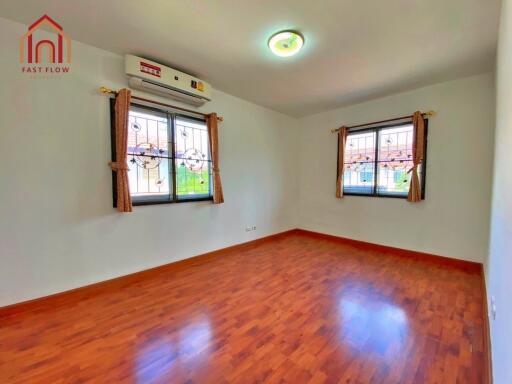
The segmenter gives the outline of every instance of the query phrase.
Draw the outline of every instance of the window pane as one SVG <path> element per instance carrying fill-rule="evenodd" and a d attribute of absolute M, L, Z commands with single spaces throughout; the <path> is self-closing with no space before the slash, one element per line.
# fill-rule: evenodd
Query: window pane
<path fill-rule="evenodd" d="M 128 155 L 130 192 L 134 201 L 162 199 L 166 200 L 170 199 L 171 183 L 170 177 L 168 125 L 166 114 L 139 108 L 131 106 L 129 116 L 128 139 Z"/>
<path fill-rule="evenodd" d="M 204 121 L 199 121 L 194 119 L 178 116 L 175 121 L 176 169 L 176 192 L 179 199 L 193 198 L 210 196 L 211 174 L 211 163 L 209 151 L 207 127 Z"/>
<path fill-rule="evenodd" d="M 413 129 L 413 125 L 405 125 L 383 129 L 379 133 L 379 152 L 377 176 L 377 193 L 383 195 L 397 195 L 404 196 L 408 194 L 411 174 L 407 172 L 413 167 L 412 157 Z"/>
<path fill-rule="evenodd" d="M 348 134 L 344 162 L 345 163 L 344 182 L 343 188 L 345 193 L 352 193 L 373 194 L 375 175 L 375 150 L 376 134 L 374 130 L 368 132 Z"/>

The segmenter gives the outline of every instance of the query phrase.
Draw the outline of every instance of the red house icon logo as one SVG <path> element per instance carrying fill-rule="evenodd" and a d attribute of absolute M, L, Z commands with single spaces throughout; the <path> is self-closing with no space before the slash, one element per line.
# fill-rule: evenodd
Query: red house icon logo
<path fill-rule="evenodd" d="M 56 64 L 66 62 L 71 64 L 71 40 L 68 36 L 64 34 L 63 29 L 60 25 L 47 15 L 45 14 L 34 23 L 28 27 L 28 32 L 20 39 L 20 63 L 40 63 L 44 62 Z M 38 40 L 34 38 L 33 33 L 45 24 L 49 25 L 56 34 L 56 41 L 45 39 Z"/>

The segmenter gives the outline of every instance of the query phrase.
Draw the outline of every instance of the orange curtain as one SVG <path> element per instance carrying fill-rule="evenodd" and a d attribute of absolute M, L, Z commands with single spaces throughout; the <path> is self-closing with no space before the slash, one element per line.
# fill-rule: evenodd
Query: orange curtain
<path fill-rule="evenodd" d="M 421 201 L 422 193 L 418 172 L 418 168 L 422 163 L 424 156 L 424 150 L 425 130 L 423 117 L 421 112 L 418 111 L 413 114 L 413 133 L 414 131 L 412 152 L 413 162 L 413 167 L 408 171 L 412 173 L 410 186 L 407 200 L 410 202 L 417 202 Z"/>
<path fill-rule="evenodd" d="M 128 120 L 130 105 L 131 91 L 127 89 L 122 89 L 117 93 L 115 104 L 115 134 L 116 160 L 110 163 L 111 169 L 117 173 L 117 208 L 119 212 L 132 212 L 132 204 L 129 187 L 127 157 L 128 125 Z"/>
<path fill-rule="evenodd" d="M 212 113 L 207 116 L 207 123 L 209 140 L 209 144 L 211 156 L 212 163 L 213 183 L 213 204 L 220 204 L 224 202 L 223 192 L 221 180 L 220 176 L 219 161 L 218 136 L 217 113 Z"/>
<path fill-rule="evenodd" d="M 344 126 L 339 129 L 338 134 L 338 171 L 336 185 L 336 198 L 343 198 L 343 186 L 344 164 L 344 156 L 347 138 L 348 133 L 348 129 Z"/>

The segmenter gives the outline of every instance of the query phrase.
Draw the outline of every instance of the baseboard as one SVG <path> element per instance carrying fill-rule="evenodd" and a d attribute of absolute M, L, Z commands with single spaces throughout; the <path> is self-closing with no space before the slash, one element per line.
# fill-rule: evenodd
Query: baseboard
<path fill-rule="evenodd" d="M 102 291 L 109 288 L 121 287 L 158 274 L 180 269 L 203 262 L 231 251 L 245 249 L 292 234 L 296 234 L 349 244 L 356 247 L 386 253 L 391 253 L 395 255 L 418 259 L 426 259 L 440 263 L 452 265 L 467 270 L 482 273 L 482 264 L 468 261 L 393 247 L 346 238 L 303 229 L 297 228 L 231 246 L 156 267 L 92 284 L 46 296 L 6 306 L 0 308 L 0 317 L 14 313 L 22 312 L 28 309 L 32 310 L 40 307 L 79 299 Z"/>
<path fill-rule="evenodd" d="M 490 331 L 489 314 L 489 310 L 487 296 L 487 291 L 485 277 L 485 272 L 482 277 L 483 306 L 483 319 L 484 337 L 483 344 L 484 354 L 486 361 L 484 367 L 484 384 L 493 384 L 492 361 L 491 336 Z"/>
<path fill-rule="evenodd" d="M 22 302 L 11 304 L 0 308 L 0 318 L 28 311 L 41 310 L 50 307 L 76 301 L 102 292 L 106 290 L 120 288 L 144 279 L 150 278 L 160 274 L 178 270 L 191 266 L 200 264 L 206 262 L 212 258 L 237 250 L 245 250 L 263 243 L 281 238 L 297 232 L 297 229 L 290 230 L 267 236 L 247 242 L 237 244 L 185 259 L 163 265 L 107 280 L 49 295 Z"/>
<path fill-rule="evenodd" d="M 408 250 L 400 248 L 373 243 L 317 232 L 303 229 L 297 229 L 296 233 L 321 239 L 326 239 L 351 245 L 356 247 L 384 253 L 392 253 L 393 255 L 406 257 L 410 259 L 424 260 L 428 260 L 443 264 L 448 265 L 483 274 L 483 265 L 480 263 L 464 260 L 443 256 L 416 251 Z"/>

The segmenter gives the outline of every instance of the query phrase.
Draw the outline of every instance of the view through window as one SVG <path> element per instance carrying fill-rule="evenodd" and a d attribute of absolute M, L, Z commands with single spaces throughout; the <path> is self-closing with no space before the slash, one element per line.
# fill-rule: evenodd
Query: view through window
<path fill-rule="evenodd" d="M 344 165 L 344 177 L 343 182 L 344 194 L 395 197 L 406 197 L 409 190 L 411 175 L 408 171 L 413 167 L 412 157 L 413 129 L 412 123 L 398 125 L 378 127 L 359 130 L 349 131 L 345 150 Z M 423 164 L 419 169 L 420 180 L 424 185 L 425 173 L 425 168 Z"/>
<path fill-rule="evenodd" d="M 128 146 L 127 150 L 129 171 L 128 175 L 133 205 L 211 199 L 211 161 L 209 152 L 208 133 L 205 121 L 191 117 L 166 112 L 146 107 L 132 105 L 130 109 L 128 131 Z"/>

